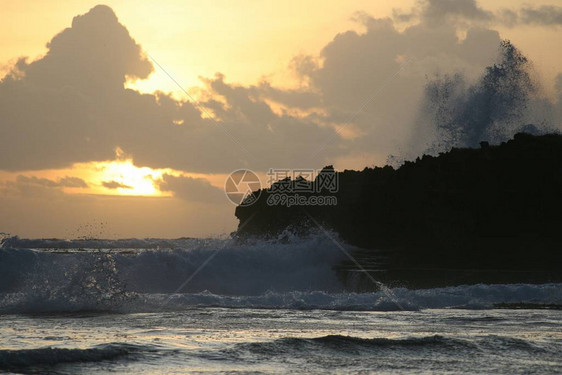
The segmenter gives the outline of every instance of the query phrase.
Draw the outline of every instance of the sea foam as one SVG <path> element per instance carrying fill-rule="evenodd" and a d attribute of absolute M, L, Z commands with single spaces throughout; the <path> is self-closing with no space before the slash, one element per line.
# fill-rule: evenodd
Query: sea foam
<path fill-rule="evenodd" d="M 322 233 L 300 238 L 287 235 L 281 240 L 258 240 L 242 243 L 221 239 L 198 240 L 194 239 L 166 240 L 83 240 L 79 241 L 6 239 L 0 249 L 0 313 L 80 311 L 147 312 L 207 307 L 283 309 L 313 309 L 379 311 L 455 308 L 483 309 L 494 308 L 499 304 L 528 303 L 562 305 L 562 284 L 471 285 L 429 289 L 384 288 L 377 292 L 367 293 L 352 293 L 345 291 L 334 268 L 344 257 L 343 251 Z"/>

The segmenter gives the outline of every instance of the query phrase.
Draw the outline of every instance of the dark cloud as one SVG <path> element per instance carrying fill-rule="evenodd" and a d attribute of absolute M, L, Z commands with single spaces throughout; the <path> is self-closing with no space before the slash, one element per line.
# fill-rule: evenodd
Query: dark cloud
<path fill-rule="evenodd" d="M 108 89 L 121 90 L 127 77 L 135 79 L 147 78 L 154 68 L 142 53 L 141 48 L 131 37 L 125 27 L 119 23 L 112 9 L 103 5 L 97 5 L 86 14 L 74 17 L 71 27 L 64 30 L 55 36 L 47 45 L 48 51 L 46 55 L 33 63 L 20 65 L 19 70 L 25 74 L 27 84 L 45 88 L 58 88 L 71 87 L 81 92 L 96 94 L 105 94 Z"/>
<path fill-rule="evenodd" d="M 82 179 L 74 177 L 67 177 L 56 180 L 57 181 L 45 178 L 39 178 L 35 176 L 30 176 L 18 175 L 15 180 L 9 181 L 5 181 L 0 187 L 0 195 L 7 196 L 16 196 L 43 199 L 55 199 L 57 200 L 66 195 L 61 188 L 68 187 L 73 187 L 86 188 L 88 185 Z"/>
<path fill-rule="evenodd" d="M 123 84 L 127 77 L 146 78 L 152 70 L 152 66 L 142 54 L 140 47 L 129 35 L 126 29 L 120 24 L 112 10 L 105 6 L 97 6 L 84 15 L 75 17 L 70 28 L 63 30 L 47 44 L 48 54 L 37 60 L 29 63 L 23 59 L 18 62 L 11 73 L 0 82 L 0 133 L 3 139 L 11 139 L 0 151 L 0 168 L 13 170 L 24 169 L 36 169 L 67 166 L 73 162 L 112 159 L 113 150 L 118 144 L 113 127 L 116 121 L 107 121 L 111 112 L 119 111 L 119 106 L 132 96 L 141 97 L 123 90 Z M 125 127 L 130 129 L 138 124 L 130 124 Z"/>
<path fill-rule="evenodd" d="M 282 101 L 303 107 L 317 105 L 316 96 L 304 92 L 277 90 L 266 82 L 254 87 L 246 87 L 227 84 L 222 75 L 206 81 L 208 96 L 222 97 L 225 103 L 210 99 L 200 104 L 215 109 L 216 121 L 209 119 L 207 113 L 188 102 L 178 101 L 162 93 L 142 94 L 122 87 L 127 78 L 146 78 L 152 70 L 151 64 L 109 7 L 99 6 L 75 18 L 71 26 L 53 38 L 44 57 L 32 62 L 21 59 L 0 83 L 0 137 L 11 140 L 0 149 L 0 169 L 11 170 L 37 169 L 65 167 L 73 163 L 112 159 L 117 146 L 132 155 L 137 163 L 152 167 L 165 167 L 198 172 L 228 172 L 242 166 L 265 169 L 274 164 L 292 165 L 305 152 L 304 148 L 334 130 L 312 118 L 304 119 L 287 114 L 279 115 L 274 113 L 264 100 Z"/>
<path fill-rule="evenodd" d="M 397 8 L 393 8 L 392 13 L 392 19 L 396 21 L 397 22 L 409 22 L 414 20 L 418 18 L 420 14 L 415 14 L 415 10 L 409 11 L 411 12 L 405 11 L 401 10 L 403 9 Z"/>
<path fill-rule="evenodd" d="M 439 22 L 449 17 L 458 17 L 470 20 L 478 20 L 487 21 L 492 20 L 494 16 L 491 12 L 485 10 L 479 6 L 476 0 L 428 0 L 422 6 L 422 16 L 431 22 Z"/>
<path fill-rule="evenodd" d="M 493 12 L 486 10 L 480 6 L 476 0 L 420 0 L 415 8 L 408 11 L 404 11 L 400 9 L 393 9 L 393 19 L 399 22 L 410 22 L 414 20 L 419 20 L 429 25 L 437 25 L 443 22 L 455 21 L 460 20 L 466 21 L 481 22 L 489 24 L 503 24 L 511 27 L 521 24 L 539 26 L 555 26 L 562 25 L 562 7 L 558 6 L 548 5 L 534 6 L 526 5 L 518 9 L 512 9 L 506 8 Z"/>
<path fill-rule="evenodd" d="M 322 125 L 324 120 L 313 117 L 294 117 L 287 113 L 277 115 L 263 99 L 268 99 L 271 90 L 263 85 L 259 87 L 230 84 L 224 81 L 224 76 L 219 74 L 213 79 L 206 81 L 208 88 L 214 95 L 222 97 L 226 103 L 219 112 L 224 130 L 230 133 L 240 145 L 233 142 L 226 143 L 227 149 L 211 149 L 211 152 L 221 150 L 219 155 L 224 156 L 222 163 L 230 163 L 225 153 L 234 150 L 240 153 L 240 147 L 247 148 L 254 158 L 250 163 L 238 165 L 262 170 L 266 170 L 274 165 L 300 165 L 310 152 L 310 148 L 321 143 L 323 139 L 335 134 L 334 129 Z M 329 151 L 334 154 L 341 152 L 335 147 L 331 147 Z M 285 99 L 292 96 L 294 92 L 290 91 L 285 93 Z M 274 95 L 275 99 L 281 100 L 280 96 Z"/>
<path fill-rule="evenodd" d="M 79 178 L 75 177 L 67 177 L 61 178 L 55 181 L 50 179 L 44 178 L 40 178 L 33 176 L 28 176 L 20 175 L 16 177 L 16 181 L 21 184 L 25 184 L 38 185 L 50 188 L 60 188 L 64 187 L 75 188 L 86 188 L 88 187 L 87 183 L 83 180 Z"/>
<path fill-rule="evenodd" d="M 501 40 L 497 31 L 479 27 L 469 28 L 464 39 L 459 39 L 455 27 L 447 24 L 427 26 L 423 23 L 412 25 L 399 32 L 391 19 L 376 19 L 363 14 L 356 17 L 367 28 L 364 33 L 350 31 L 339 34 L 321 51 L 322 64 L 314 64 L 300 56 L 299 61 L 308 61 L 306 69 L 302 70 L 311 86 L 319 95 L 327 115 L 323 120 L 337 129 L 358 134 L 347 139 L 333 138 L 324 139 L 325 144 L 332 141 L 349 154 L 372 153 L 375 161 L 385 160 L 387 155 L 402 147 L 413 147 L 408 142 L 415 129 L 419 105 L 428 76 L 462 71 L 470 79 L 477 77 L 484 68 L 495 60 Z M 333 158 L 338 155 L 330 155 L 330 150 L 323 150 L 324 155 L 329 155 Z"/>
<path fill-rule="evenodd" d="M 536 123 L 539 128 L 553 128 L 560 122 L 549 113 L 555 112 L 550 102 L 540 96 L 536 82 L 531 78 L 532 72 L 531 64 L 517 51 L 510 59 L 506 57 L 499 33 L 489 28 L 463 23 L 463 27 L 467 27 L 465 39 L 458 38 L 458 26 L 453 22 L 443 22 L 457 19 L 491 21 L 492 15 L 478 6 L 475 1 L 425 1 L 416 10 L 421 20 L 399 32 L 391 19 L 376 19 L 362 13 L 354 17 L 366 27 L 366 33 L 348 31 L 337 35 L 321 52 L 321 64 L 314 64 L 300 56 L 299 61 L 308 61 L 304 70 L 311 85 L 321 96 L 324 107 L 329 114 L 326 120 L 344 129 L 354 128 L 361 136 L 336 143 L 347 150 L 349 155 L 374 152 L 383 157 L 399 152 L 414 158 L 426 150 L 428 144 L 451 145 L 451 132 L 443 131 L 444 123 L 463 130 L 465 139 L 457 141 L 457 145 L 477 145 L 477 138 L 486 138 L 491 141 L 504 139 L 526 124 Z M 448 92 L 446 108 L 440 107 L 435 110 L 454 119 L 425 118 L 424 102 L 437 103 L 431 96 L 431 86 Z M 506 66 L 520 59 L 525 61 L 521 66 Z"/>
<path fill-rule="evenodd" d="M 558 94 L 562 94 L 562 73 L 561 73 L 557 75 L 555 85 L 555 89 L 557 90 Z"/>
<path fill-rule="evenodd" d="M 293 108 L 308 109 L 321 106 L 322 104 L 320 98 L 316 93 L 306 89 L 281 89 L 273 87 L 269 82 L 265 81 L 256 87 L 250 87 L 257 97 L 268 99 L 276 102 L 281 103 Z"/>
<path fill-rule="evenodd" d="M 75 177 L 68 177 L 68 176 L 59 180 L 59 184 L 60 182 L 64 187 L 77 188 L 86 188 L 88 187 L 87 183 L 83 180 L 79 178 Z"/>
<path fill-rule="evenodd" d="M 519 9 L 500 9 L 495 15 L 495 23 L 505 25 L 509 27 L 514 27 L 518 25 L 543 26 L 558 26 L 562 25 L 562 7 L 558 6 L 545 5 L 539 6 L 530 6 L 526 5 Z"/>
<path fill-rule="evenodd" d="M 126 189 L 133 189 L 133 187 L 128 185 L 126 185 L 116 181 L 103 181 L 102 184 L 105 188 L 112 189 L 119 189 L 117 188 Z"/>
<path fill-rule="evenodd" d="M 34 176 L 30 177 L 21 175 L 16 177 L 16 181 L 17 183 L 22 184 L 37 185 L 52 188 L 61 186 L 58 183 L 52 180 L 44 178 L 39 178 Z"/>
<path fill-rule="evenodd" d="M 417 6 L 410 11 L 406 12 L 399 9 L 393 9 L 393 18 L 400 22 L 409 22 L 416 19 L 420 19 L 429 25 L 437 25 L 441 23 L 460 19 L 464 20 L 481 21 L 487 22 L 493 20 L 495 17 L 493 13 L 484 9 L 478 5 L 477 0 L 423 0 L 418 2 Z"/>
<path fill-rule="evenodd" d="M 112 160 L 118 147 L 139 165 L 206 173 L 226 173 L 242 168 L 266 171 L 270 168 L 315 168 L 351 159 L 353 168 L 384 162 L 389 154 L 400 153 L 414 158 L 436 142 L 450 140 L 465 145 L 504 131 L 509 118 L 519 129 L 527 124 L 559 124 L 562 113 L 562 74 L 556 82 L 556 103 L 541 97 L 540 92 L 519 90 L 523 81 L 515 78 L 517 71 L 525 78 L 530 69 L 516 69 L 503 76 L 492 73 L 502 71 L 499 33 L 491 28 L 493 24 L 552 26 L 560 24 L 560 6 L 526 6 L 519 9 L 504 9 L 492 14 L 473 0 L 423 0 L 411 11 L 395 10 L 393 18 L 378 19 L 361 12 L 354 16 L 364 30 L 341 32 L 322 48 L 319 55 L 297 55 L 288 66 L 300 81 L 299 89 L 281 89 L 265 79 L 254 85 L 234 84 L 221 74 L 203 80 L 202 99 L 198 106 L 163 93 L 143 94 L 123 87 L 127 79 L 145 79 L 155 68 L 109 7 L 99 6 L 74 19 L 71 26 L 50 40 L 46 55 L 36 60 L 19 59 L 0 83 L 0 170 L 28 170 L 65 167 L 77 162 Z M 30 228 L 34 235 L 60 235 L 61 228 L 75 226 L 79 220 L 114 220 L 113 229 L 122 236 L 179 235 L 208 235 L 210 229 L 221 225 L 226 233 L 237 224 L 223 192 L 205 180 L 167 175 L 155 182 L 162 191 L 171 192 L 175 198 L 150 198 L 104 197 L 82 194 L 64 194 L 64 187 L 84 188 L 88 184 L 73 176 L 57 180 L 20 176 L 13 181 L 0 182 L 0 225 L 5 229 Z M 116 181 L 106 181 L 102 184 L 109 189 L 131 188 Z M 154 215 L 165 220 L 155 227 Z M 481 102 L 495 103 L 492 107 L 480 106 Z M 409 22 L 399 28 L 395 22 Z M 510 86 L 517 95 L 508 94 Z M 210 211 L 208 203 L 217 204 Z M 527 111 L 519 111 L 527 103 Z M 488 101 L 491 92 L 495 99 Z"/>
<path fill-rule="evenodd" d="M 509 27 L 512 27 L 516 25 L 519 21 L 519 15 L 516 10 L 508 9 L 501 9 L 501 10 L 497 12 L 496 16 L 499 23 L 505 25 Z"/>
<path fill-rule="evenodd" d="M 224 191 L 211 185 L 207 180 L 181 176 L 174 176 L 165 174 L 158 186 L 161 191 L 172 192 L 174 197 L 188 201 L 206 203 L 225 203 L 227 198 L 226 197 Z"/>
<path fill-rule="evenodd" d="M 146 78 L 154 67 L 109 7 L 99 6 L 74 19 L 71 26 L 52 38 L 45 56 L 35 61 L 19 60 L 0 84 L 0 137 L 7 140 L 0 149 L 0 170 L 27 170 L 65 167 L 73 163 L 113 159 L 117 146 L 133 157 L 138 165 L 207 173 L 225 173 L 241 168 L 264 170 L 274 167 L 315 168 L 360 153 L 372 153 L 380 160 L 401 147 L 409 147 L 428 76 L 461 73 L 467 82 L 477 78 L 483 69 L 495 60 L 500 42 L 499 32 L 481 26 L 469 26 L 464 39 L 459 39 L 454 19 L 489 20 L 489 12 L 482 10 L 475 1 L 430 0 L 421 3 L 417 10 L 421 21 L 398 31 L 392 19 L 377 19 L 361 12 L 354 17 L 365 26 L 365 32 L 350 31 L 339 34 L 323 48 L 319 56 L 300 55 L 291 61 L 291 67 L 302 83 L 299 89 L 279 89 L 266 80 L 256 85 L 232 84 L 221 74 L 204 80 L 203 99 L 197 106 L 162 93 L 144 94 L 124 88 L 125 80 Z M 439 16 L 453 22 L 438 22 Z"/>
<path fill-rule="evenodd" d="M 562 25 L 562 7 L 558 6 L 544 5 L 539 7 L 523 7 L 520 11 L 520 22 L 525 24 L 536 25 L 543 25 L 547 26 Z"/>

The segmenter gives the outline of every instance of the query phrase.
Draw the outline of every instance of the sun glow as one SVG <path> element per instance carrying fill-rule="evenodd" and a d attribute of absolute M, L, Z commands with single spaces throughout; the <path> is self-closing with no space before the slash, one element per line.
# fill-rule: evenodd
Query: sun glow
<path fill-rule="evenodd" d="M 167 175 L 178 177 L 187 177 L 206 180 L 213 186 L 222 189 L 227 175 L 223 174 L 213 174 L 193 173 L 167 168 L 153 168 L 135 165 L 133 158 L 118 147 L 115 151 L 115 160 L 95 161 L 84 163 L 75 163 L 70 168 L 47 170 L 33 170 L 18 172 L 10 172 L 0 171 L 0 188 L 4 181 L 13 184 L 21 177 L 29 179 L 23 181 L 29 184 L 42 184 L 62 191 L 67 194 L 83 194 L 115 196 L 162 197 L 171 197 L 175 195 L 170 191 L 160 189 L 160 185 Z"/>
<path fill-rule="evenodd" d="M 160 191 L 155 184 L 157 181 L 161 180 L 164 173 L 173 174 L 165 170 L 156 170 L 146 167 L 136 167 L 131 159 L 126 160 L 119 160 L 108 162 L 95 163 L 100 172 L 98 179 L 98 183 L 103 189 L 112 191 L 121 195 L 150 196 L 160 196 L 169 195 Z"/>

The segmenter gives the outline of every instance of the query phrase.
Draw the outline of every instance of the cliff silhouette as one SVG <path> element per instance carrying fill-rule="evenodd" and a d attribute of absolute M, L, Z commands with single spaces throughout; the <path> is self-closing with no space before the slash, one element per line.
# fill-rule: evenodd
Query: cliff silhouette
<path fill-rule="evenodd" d="M 519 132 L 513 139 L 495 146 L 482 142 L 480 148 L 454 148 L 435 157 L 426 155 L 411 162 L 406 162 L 398 169 L 389 166 L 336 172 L 329 166 L 313 181 L 286 179 L 277 183 L 287 195 L 298 191 L 300 196 L 336 196 L 337 205 L 284 206 L 267 204 L 273 191 L 265 189 L 255 193 L 256 202 L 250 206 L 239 205 L 234 214 L 240 221 L 238 235 L 241 240 L 249 236 L 276 237 L 288 228 L 298 233 L 316 229 L 318 225 L 337 233 L 342 240 L 359 248 L 353 255 L 360 265 L 345 261 L 337 267 L 343 281 L 353 290 L 373 289 L 363 270 L 367 270 L 377 281 L 412 287 L 428 287 L 475 283 L 562 282 L 562 135 L 554 134 L 537 136 Z M 337 173 L 338 191 L 329 192 L 319 186 L 322 173 Z M 303 192 L 302 186 L 311 187 L 310 192 Z"/>

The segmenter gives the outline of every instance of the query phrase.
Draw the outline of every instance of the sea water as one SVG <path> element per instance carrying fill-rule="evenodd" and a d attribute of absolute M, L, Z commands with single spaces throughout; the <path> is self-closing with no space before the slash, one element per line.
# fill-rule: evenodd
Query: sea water
<path fill-rule="evenodd" d="M 562 305 L 562 284 L 473 285 L 419 290 L 396 288 L 370 293 L 354 293 L 344 290 L 333 267 L 345 257 L 340 248 L 322 234 L 303 238 L 285 238 L 281 241 L 252 241 L 241 244 L 227 239 L 131 240 L 82 240 L 78 241 L 5 239 L 0 250 L 0 372 L 50 374 L 107 373 L 426 373 L 562 373 L 562 310 L 497 309 L 500 304 Z"/>

